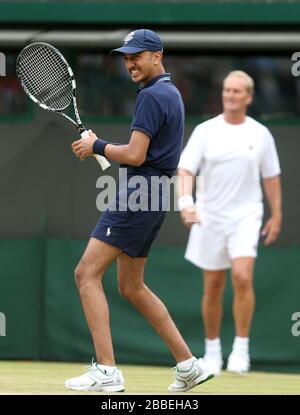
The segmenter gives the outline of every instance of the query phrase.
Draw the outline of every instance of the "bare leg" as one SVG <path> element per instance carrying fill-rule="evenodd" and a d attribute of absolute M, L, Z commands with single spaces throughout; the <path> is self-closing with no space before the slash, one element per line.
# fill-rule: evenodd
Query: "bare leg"
<path fill-rule="evenodd" d="M 94 238 L 91 238 L 84 254 L 75 271 L 75 277 L 85 315 L 93 340 L 98 363 L 106 365 L 115 366 L 114 356 L 109 321 L 109 310 L 105 294 L 103 290 L 102 279 L 106 270 L 111 264 L 120 254 L 121 250 Z"/>
<path fill-rule="evenodd" d="M 136 258 L 134 259 L 123 253 L 118 259 L 118 270 L 119 288 L 122 295 L 133 304 L 152 326 L 168 346 L 176 361 L 179 362 L 189 359 L 193 356 L 175 325 L 168 312 L 165 306 L 161 301 L 144 283 L 144 270 L 147 258 Z"/>
<path fill-rule="evenodd" d="M 252 320 L 255 304 L 255 296 L 253 288 L 253 273 L 255 258 L 251 257 L 240 257 L 232 260 L 232 279 L 234 291 L 233 313 L 235 322 L 236 335 L 240 337 L 249 337 L 250 328 Z"/>
<path fill-rule="evenodd" d="M 211 339 L 211 340 L 220 337 L 220 333 L 221 323 L 223 312 L 222 302 L 226 279 L 225 270 L 218 270 L 212 271 L 204 270 L 204 293 L 202 301 L 202 312 L 205 332 L 206 338 Z"/>

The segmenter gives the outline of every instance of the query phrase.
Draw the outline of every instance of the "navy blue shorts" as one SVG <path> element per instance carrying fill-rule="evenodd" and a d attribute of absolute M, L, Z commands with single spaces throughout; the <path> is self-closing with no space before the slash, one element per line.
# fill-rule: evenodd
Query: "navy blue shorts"
<path fill-rule="evenodd" d="M 132 257 L 147 257 L 151 246 L 156 237 L 165 218 L 166 214 L 166 208 L 168 201 L 166 197 L 164 185 L 156 186 L 150 178 L 154 176 L 158 177 L 163 175 L 157 170 L 146 168 L 129 168 L 127 178 L 130 179 L 137 175 L 144 177 L 148 185 L 148 189 L 141 191 L 139 186 L 133 188 L 126 183 L 119 184 L 119 188 L 116 195 L 116 199 L 102 215 L 92 233 L 91 236 L 97 239 L 105 242 L 120 249 L 125 253 Z M 138 188 L 141 196 L 135 200 L 135 193 Z M 141 206 L 141 198 L 143 199 L 143 210 L 136 210 L 136 208 Z M 151 210 L 151 202 L 157 208 Z M 167 180 L 167 176 L 163 177 Z"/>

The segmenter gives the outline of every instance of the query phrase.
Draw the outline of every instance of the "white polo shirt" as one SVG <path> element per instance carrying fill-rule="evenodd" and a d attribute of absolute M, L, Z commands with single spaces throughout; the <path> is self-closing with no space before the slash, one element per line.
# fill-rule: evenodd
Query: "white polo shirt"
<path fill-rule="evenodd" d="M 198 125 L 194 130 L 181 156 L 178 167 L 187 170 L 197 177 L 196 194 L 196 203 L 199 208 L 200 214 L 206 218 L 216 220 L 237 220 L 255 211 L 263 211 L 260 177 L 269 178 L 280 174 L 280 165 L 273 137 L 267 128 L 247 115 L 245 122 L 241 124 L 230 124 L 224 120 L 223 113 L 209 120 Z M 201 176 L 199 181 L 199 171 Z"/>

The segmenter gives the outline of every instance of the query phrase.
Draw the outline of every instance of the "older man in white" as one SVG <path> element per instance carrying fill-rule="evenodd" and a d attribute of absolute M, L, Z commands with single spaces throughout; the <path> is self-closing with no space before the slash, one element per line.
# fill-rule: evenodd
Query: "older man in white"
<path fill-rule="evenodd" d="M 245 374 L 250 368 L 249 345 L 249 336 L 255 303 L 255 296 L 253 288 L 253 273 L 263 214 L 261 179 L 270 209 L 271 216 L 264 226 L 261 233 L 265 238 L 264 244 L 268 245 L 275 241 L 280 231 L 282 214 L 281 203 L 280 167 L 274 140 L 269 130 L 263 125 L 247 115 L 247 109 L 253 100 L 254 82 L 249 75 L 241 71 L 233 71 L 228 74 L 223 83 L 223 113 L 197 126 L 193 132 L 181 156 L 178 172 L 179 178 L 178 186 L 179 198 L 178 202 L 183 223 L 191 228 L 185 258 L 203 270 L 204 284 L 204 293 L 202 301 L 202 310 L 205 332 L 205 360 L 215 374 L 221 373 L 223 361 L 220 337 L 221 323 L 223 311 L 222 302 L 226 276 L 226 269 L 231 268 L 232 281 L 234 293 L 233 312 L 236 334 L 227 364 L 227 371 Z M 204 180 L 197 180 L 196 201 L 193 200 L 191 182 L 200 173 Z"/>

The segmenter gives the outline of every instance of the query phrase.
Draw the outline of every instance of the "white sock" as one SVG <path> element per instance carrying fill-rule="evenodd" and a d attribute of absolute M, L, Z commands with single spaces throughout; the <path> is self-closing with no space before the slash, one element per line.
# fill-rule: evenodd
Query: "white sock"
<path fill-rule="evenodd" d="M 247 337 L 240 337 L 236 336 L 234 340 L 233 347 L 233 351 L 239 353 L 249 353 L 249 338 Z"/>
<path fill-rule="evenodd" d="M 205 354 L 220 354 L 221 352 L 221 343 L 220 338 L 216 338 L 212 340 L 207 338 L 205 340 Z"/>
<path fill-rule="evenodd" d="M 101 370 L 110 375 L 111 374 L 113 373 L 116 368 L 115 366 L 111 366 L 99 364 L 96 365 L 101 369 Z"/>
<path fill-rule="evenodd" d="M 184 361 L 177 363 L 177 366 L 178 370 L 183 371 L 187 371 L 192 368 L 192 364 L 196 359 L 197 361 L 196 357 L 193 356 L 193 357 Z"/>

